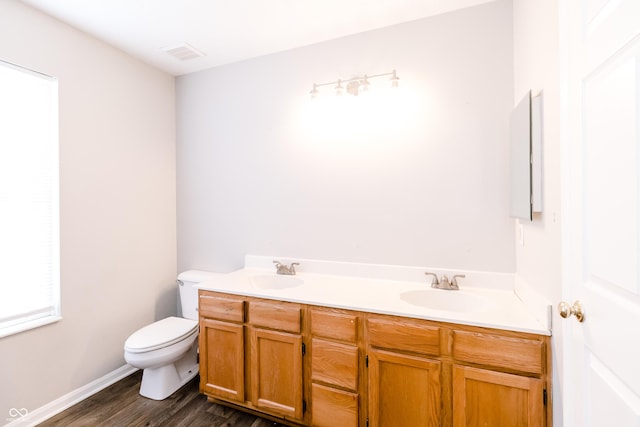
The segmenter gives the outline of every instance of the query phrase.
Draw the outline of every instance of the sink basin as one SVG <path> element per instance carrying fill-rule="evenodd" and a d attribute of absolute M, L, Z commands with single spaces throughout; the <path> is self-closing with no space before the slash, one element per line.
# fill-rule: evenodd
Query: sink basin
<path fill-rule="evenodd" d="M 303 284 L 304 280 L 298 277 L 294 276 L 280 275 L 274 274 L 272 275 L 266 275 L 252 276 L 248 279 L 253 287 L 261 289 L 281 289 L 297 287 Z"/>
<path fill-rule="evenodd" d="M 471 312 L 483 310 L 488 304 L 488 300 L 480 296 L 462 291 L 455 291 L 431 289 L 423 289 L 419 290 L 406 291 L 400 294 L 400 298 L 404 301 L 413 305 L 435 310 L 455 312 Z"/>

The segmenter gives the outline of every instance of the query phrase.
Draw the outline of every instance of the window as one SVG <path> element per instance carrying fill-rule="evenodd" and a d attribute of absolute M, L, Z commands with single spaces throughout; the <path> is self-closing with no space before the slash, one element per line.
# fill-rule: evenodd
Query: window
<path fill-rule="evenodd" d="M 0 60 L 0 337 L 8 335 L 56 321 L 60 319 L 58 163 L 58 92 L 56 79 Z"/>

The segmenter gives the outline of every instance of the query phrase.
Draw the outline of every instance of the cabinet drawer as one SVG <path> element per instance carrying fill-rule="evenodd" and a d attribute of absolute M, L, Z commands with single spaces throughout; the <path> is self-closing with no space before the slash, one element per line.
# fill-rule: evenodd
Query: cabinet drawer
<path fill-rule="evenodd" d="M 439 355 L 440 351 L 440 328 L 423 323 L 417 320 L 370 317 L 367 321 L 367 327 L 370 344 L 375 347 L 386 348 L 433 355 Z"/>
<path fill-rule="evenodd" d="M 317 384 L 312 384 L 312 411 L 313 426 L 320 427 L 332 427 L 336 426 L 345 427 L 358 427 L 358 398 L 357 394 L 351 393 L 322 386 Z"/>
<path fill-rule="evenodd" d="M 544 343 L 540 341 L 531 339 L 510 337 L 461 331 L 454 331 L 453 350 L 453 357 L 457 360 L 465 362 L 538 374 L 543 373 L 544 359 Z"/>
<path fill-rule="evenodd" d="M 301 307 L 295 304 L 264 302 L 251 301 L 249 304 L 249 323 L 253 325 L 295 333 L 300 333 L 301 329 Z"/>
<path fill-rule="evenodd" d="M 358 317 L 355 315 L 314 309 L 311 312 L 311 330 L 313 336 L 322 337 L 352 342 L 356 342 L 357 338 Z"/>
<path fill-rule="evenodd" d="M 353 391 L 357 390 L 358 362 L 358 350 L 356 346 L 346 345 L 315 338 L 312 341 L 312 380 L 321 382 L 346 388 Z"/>
<path fill-rule="evenodd" d="M 244 301 L 239 299 L 234 299 L 208 295 L 201 292 L 199 296 L 199 315 L 204 317 L 236 322 L 244 322 Z"/>

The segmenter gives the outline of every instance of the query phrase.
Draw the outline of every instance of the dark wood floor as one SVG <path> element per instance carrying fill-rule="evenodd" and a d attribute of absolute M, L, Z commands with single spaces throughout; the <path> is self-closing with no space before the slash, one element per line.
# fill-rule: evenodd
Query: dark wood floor
<path fill-rule="evenodd" d="M 138 392 L 143 371 L 138 371 L 46 421 L 38 426 L 82 427 L 109 426 L 119 427 L 140 426 L 169 426 L 248 427 L 280 427 L 280 424 L 207 401 L 206 397 L 198 393 L 198 377 L 163 401 L 157 401 L 141 397 Z"/>

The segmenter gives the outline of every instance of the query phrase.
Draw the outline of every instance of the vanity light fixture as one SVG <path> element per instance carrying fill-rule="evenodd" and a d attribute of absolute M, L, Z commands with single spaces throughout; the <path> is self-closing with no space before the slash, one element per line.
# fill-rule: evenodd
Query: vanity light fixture
<path fill-rule="evenodd" d="M 347 93 L 354 96 L 358 96 L 359 94 L 368 92 L 370 85 L 369 80 L 381 77 L 390 76 L 391 88 L 397 88 L 399 84 L 399 77 L 398 77 L 395 69 L 390 72 L 372 75 L 366 75 L 345 80 L 339 79 L 335 81 L 323 83 L 314 83 L 311 91 L 310 92 L 311 98 L 314 99 L 319 96 L 319 87 L 331 85 L 335 85 L 334 88 L 336 95 L 340 95 Z"/>

